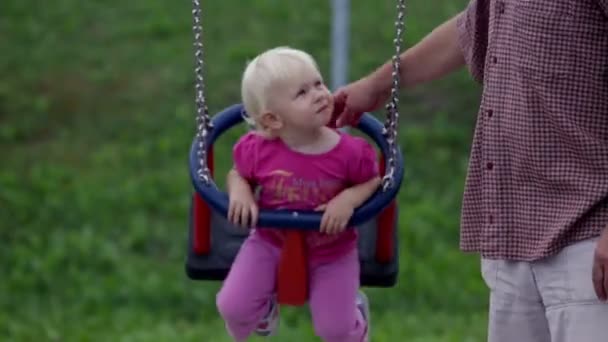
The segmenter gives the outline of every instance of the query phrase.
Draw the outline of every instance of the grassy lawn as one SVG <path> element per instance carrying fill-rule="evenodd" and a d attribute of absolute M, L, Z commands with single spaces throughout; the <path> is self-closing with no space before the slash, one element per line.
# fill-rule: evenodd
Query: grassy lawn
<path fill-rule="evenodd" d="M 194 134 L 193 64 L 190 2 L 116 1 L 97 2 L 58 0 L 44 6 L 33 0 L 0 2 L 0 80 L 0 228 L 0 341 L 229 341 L 215 308 L 215 294 L 220 284 L 190 281 L 183 273 L 190 189 L 186 157 Z M 487 294 L 479 275 L 477 257 L 458 252 L 458 232 L 460 204 L 479 91 L 464 70 L 444 80 L 403 92 L 400 139 L 406 160 L 406 178 L 399 196 L 401 267 L 398 286 L 390 289 L 369 289 L 373 319 L 373 341 L 485 341 Z M 206 80 L 210 110 L 214 112 L 239 100 L 239 78 L 247 59 L 264 49 L 278 45 L 289 45 L 311 51 L 329 76 L 329 54 L 330 6 L 328 1 L 227 0 L 205 2 Z M 352 0 L 351 80 L 361 76 L 391 56 L 395 1 Z M 426 2 L 409 3 L 404 46 L 410 46 L 439 23 L 458 12 L 467 1 L 436 0 L 432 7 Z M 286 308 L 277 341 L 316 341 L 305 308 Z M 226 155 L 239 132 L 235 130 L 223 137 L 217 148 L 218 175 L 231 164 Z"/>

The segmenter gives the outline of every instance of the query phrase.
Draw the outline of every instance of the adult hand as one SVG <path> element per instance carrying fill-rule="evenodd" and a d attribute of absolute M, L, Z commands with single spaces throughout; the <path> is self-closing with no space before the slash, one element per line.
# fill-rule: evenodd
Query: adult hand
<path fill-rule="evenodd" d="M 337 90 L 334 95 L 334 115 L 337 127 L 341 127 L 349 125 L 353 126 L 357 125 L 363 113 L 376 110 L 386 102 L 390 95 L 390 90 L 386 90 L 376 78 L 373 74 L 345 86 Z"/>
<path fill-rule="evenodd" d="M 601 235 L 596 246 L 593 265 L 592 278 L 594 287 L 597 297 L 602 301 L 606 301 L 608 298 L 608 227 Z"/>

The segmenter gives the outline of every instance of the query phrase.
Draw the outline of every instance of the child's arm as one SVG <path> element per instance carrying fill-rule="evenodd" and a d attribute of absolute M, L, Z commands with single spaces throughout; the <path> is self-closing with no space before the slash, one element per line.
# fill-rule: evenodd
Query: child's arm
<path fill-rule="evenodd" d="M 233 224 L 248 227 L 254 226 L 257 222 L 258 214 L 258 209 L 253 192 L 252 187 L 257 180 L 256 175 L 257 174 L 256 161 L 258 142 L 258 136 L 252 133 L 248 133 L 241 137 L 236 143 L 233 148 L 232 155 L 234 164 L 232 169 L 228 172 L 226 181 L 227 191 L 229 198 L 228 220 Z"/>
<path fill-rule="evenodd" d="M 378 175 L 368 181 L 360 184 L 355 185 L 342 191 L 336 198 L 343 197 L 339 199 L 351 204 L 354 209 L 355 209 L 362 205 L 367 199 L 371 197 L 378 188 L 381 183 L 381 179 Z"/>
<path fill-rule="evenodd" d="M 227 190 L 229 195 L 235 192 L 247 191 L 252 192 L 249 182 L 245 178 L 240 175 L 236 169 L 232 168 L 228 173 L 226 182 Z"/>
<path fill-rule="evenodd" d="M 320 230 L 329 234 L 338 233 L 344 230 L 353 214 L 355 209 L 362 205 L 365 201 L 373 195 L 381 183 L 381 179 L 378 175 L 363 183 L 358 184 L 344 190 L 326 204 L 319 206 L 316 210 L 325 211 L 322 220 Z"/>
<path fill-rule="evenodd" d="M 252 188 L 249 182 L 234 169 L 232 169 L 228 172 L 227 179 L 227 190 L 229 197 L 229 202 L 228 219 L 232 224 L 248 227 L 254 226 L 256 224 L 258 216 L 258 208 L 254 198 Z"/>

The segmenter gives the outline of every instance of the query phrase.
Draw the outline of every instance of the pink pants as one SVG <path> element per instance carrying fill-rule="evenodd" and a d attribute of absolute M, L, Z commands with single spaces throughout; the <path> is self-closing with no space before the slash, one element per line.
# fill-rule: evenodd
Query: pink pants
<path fill-rule="evenodd" d="M 274 295 L 280 250 L 254 234 L 245 240 L 217 297 L 217 306 L 220 314 L 225 321 L 228 332 L 237 341 L 244 341 L 255 329 L 259 321 L 269 311 L 269 300 Z M 310 293 L 309 304 L 315 333 L 326 342 L 368 342 L 365 338 L 366 324 L 361 313 L 356 306 L 356 298 L 359 285 L 359 265 L 358 254 L 355 250 L 330 263 L 309 262 Z"/>

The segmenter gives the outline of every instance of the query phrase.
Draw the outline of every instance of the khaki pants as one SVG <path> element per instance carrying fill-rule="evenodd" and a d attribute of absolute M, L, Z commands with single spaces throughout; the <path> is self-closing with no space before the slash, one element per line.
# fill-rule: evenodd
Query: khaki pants
<path fill-rule="evenodd" d="M 482 259 L 482 275 L 490 290 L 490 305 L 488 335 L 488 342 L 608 342 L 608 303 L 602 303 L 597 299 L 592 282 L 592 266 L 595 247 L 597 239 L 590 239 L 569 246 L 553 257 L 533 262 L 522 262 Z"/>

